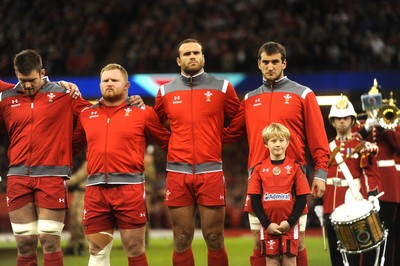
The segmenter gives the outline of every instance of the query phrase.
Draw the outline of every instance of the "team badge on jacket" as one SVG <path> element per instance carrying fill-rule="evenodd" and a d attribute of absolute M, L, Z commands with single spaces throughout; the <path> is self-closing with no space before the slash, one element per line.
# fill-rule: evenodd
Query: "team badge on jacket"
<path fill-rule="evenodd" d="M 129 116 L 129 114 L 132 110 L 132 109 L 128 107 L 129 108 L 125 108 L 124 110 L 125 112 L 125 116 Z"/>
<path fill-rule="evenodd" d="M 52 93 L 48 93 L 50 94 L 47 94 L 48 99 L 49 98 L 48 102 L 51 103 L 53 102 L 53 100 L 56 96 L 56 95 Z"/>
<path fill-rule="evenodd" d="M 272 171 L 274 175 L 279 175 L 281 172 L 281 168 L 279 167 L 274 167 Z"/>
<path fill-rule="evenodd" d="M 205 93 L 204 94 L 206 97 L 206 102 L 211 102 L 211 97 L 213 94 L 209 91 L 208 91 Z"/>
<path fill-rule="evenodd" d="M 289 100 L 293 97 L 289 94 L 285 94 L 287 95 L 283 96 L 285 100 L 285 104 L 289 104 Z"/>

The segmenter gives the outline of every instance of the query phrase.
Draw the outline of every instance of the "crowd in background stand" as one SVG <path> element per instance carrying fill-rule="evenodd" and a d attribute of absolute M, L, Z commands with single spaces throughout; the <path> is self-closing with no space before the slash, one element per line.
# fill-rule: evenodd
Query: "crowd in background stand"
<path fill-rule="evenodd" d="M 225 0 L 202 1 L 198 0 L 177 0 L 131 1 L 115 0 L 81 1 L 77 0 L 48 2 L 44 0 L 24 1 L 3 0 L 0 4 L 0 72 L 2 76 L 13 76 L 12 59 L 16 52 L 26 48 L 36 49 L 42 54 L 47 71 L 53 75 L 96 75 L 100 66 L 112 61 L 125 65 L 129 73 L 145 73 L 176 72 L 175 59 L 175 44 L 184 36 L 199 39 L 204 45 L 208 72 L 249 72 L 258 73 L 256 62 L 258 57 L 253 49 L 268 40 L 280 42 L 286 46 L 291 71 L 313 71 L 330 70 L 355 71 L 392 69 L 400 64 L 400 11 L 400 2 L 395 0 L 382 1 L 372 0 L 301 0 L 269 1 L 253 0 L 247 1 Z"/>

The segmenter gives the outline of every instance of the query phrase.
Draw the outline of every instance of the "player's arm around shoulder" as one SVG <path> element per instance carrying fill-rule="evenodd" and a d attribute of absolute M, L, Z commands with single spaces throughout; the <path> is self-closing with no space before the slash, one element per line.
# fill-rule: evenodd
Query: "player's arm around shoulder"
<path fill-rule="evenodd" d="M 145 122 L 146 124 L 145 128 L 146 136 L 147 137 L 151 140 L 155 141 L 161 147 L 165 150 L 167 150 L 169 140 L 170 136 L 170 131 L 165 128 L 161 123 L 155 111 L 152 107 L 148 106 L 146 106 L 142 108 L 144 109 L 146 113 L 146 118 Z"/>

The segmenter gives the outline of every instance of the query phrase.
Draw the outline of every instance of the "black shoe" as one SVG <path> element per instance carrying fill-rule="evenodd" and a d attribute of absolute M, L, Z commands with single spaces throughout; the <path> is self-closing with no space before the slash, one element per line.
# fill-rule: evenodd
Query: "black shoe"
<path fill-rule="evenodd" d="M 79 256 L 85 256 L 85 245 L 83 244 L 79 244 L 78 247 L 77 252 Z"/>
<path fill-rule="evenodd" d="M 75 255 L 75 252 L 73 247 L 67 247 L 63 253 L 65 255 Z"/>

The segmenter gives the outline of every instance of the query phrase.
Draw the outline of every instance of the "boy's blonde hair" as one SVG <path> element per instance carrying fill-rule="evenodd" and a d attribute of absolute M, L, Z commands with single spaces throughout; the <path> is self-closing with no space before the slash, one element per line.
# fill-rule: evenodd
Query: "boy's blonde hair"
<path fill-rule="evenodd" d="M 262 132 L 262 136 L 264 144 L 267 144 L 270 139 L 277 137 L 277 138 L 282 137 L 289 141 L 290 137 L 290 132 L 287 127 L 286 128 L 283 124 L 277 123 L 271 123 L 270 125 L 264 128 Z"/>

